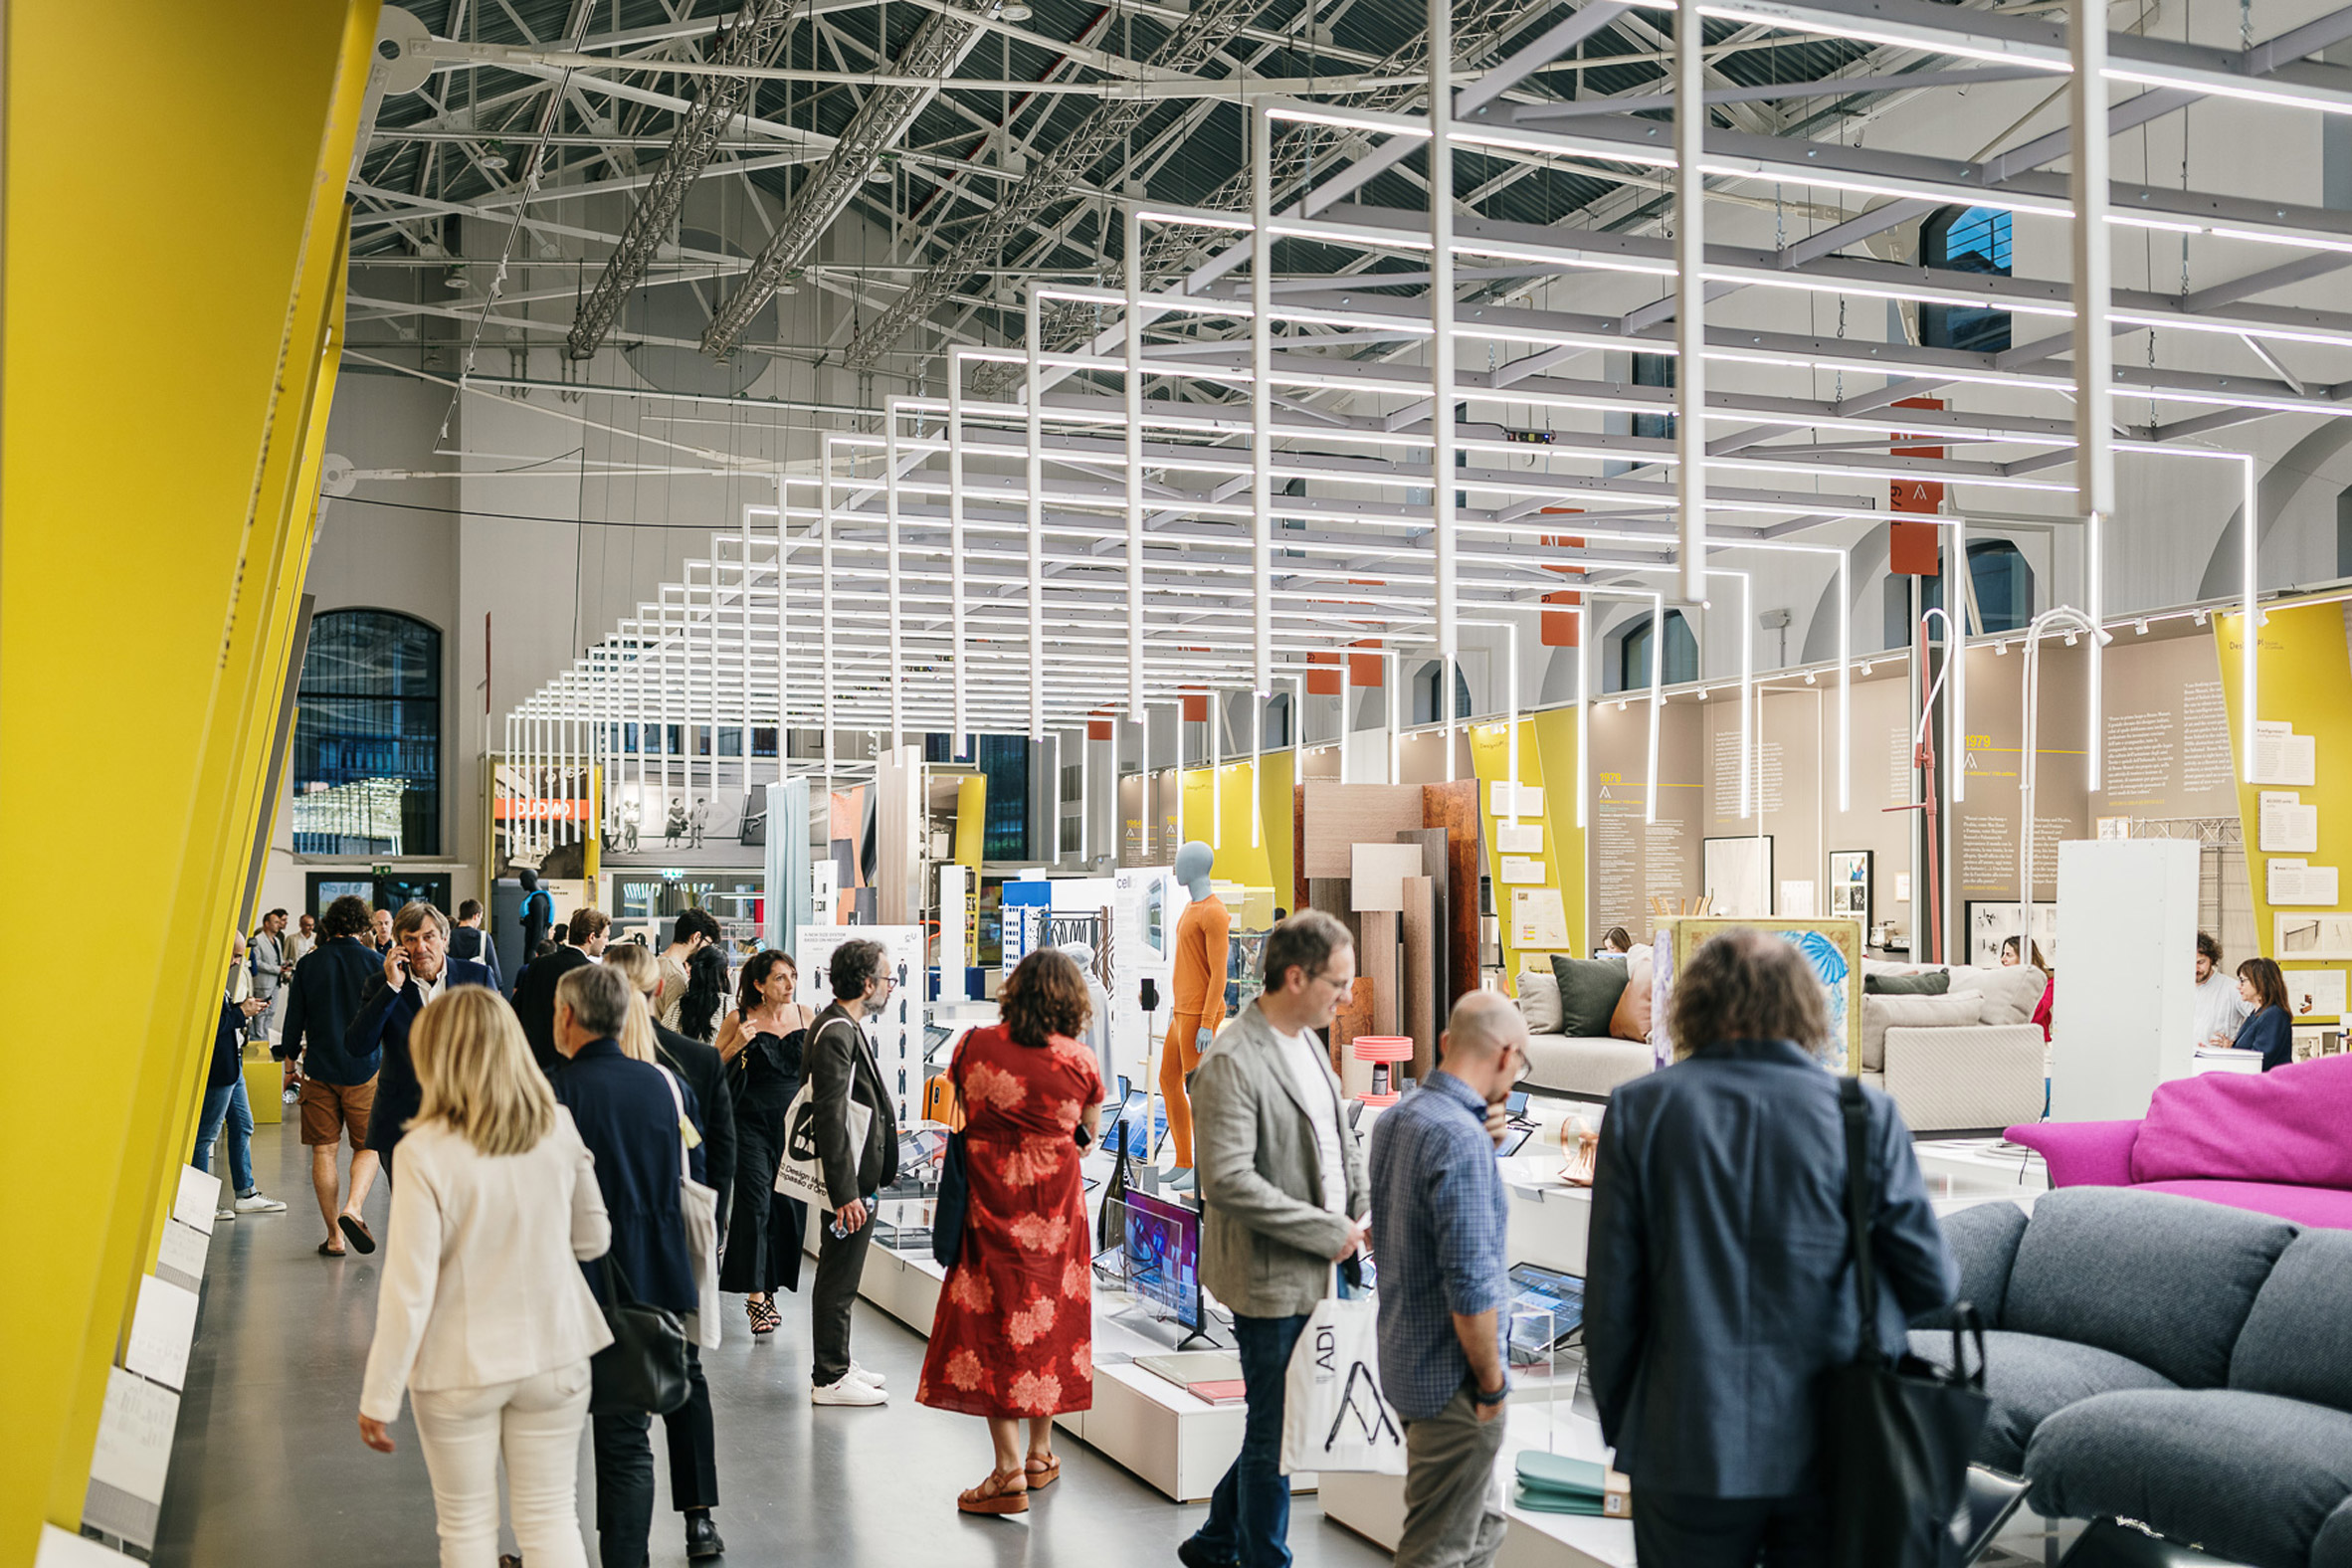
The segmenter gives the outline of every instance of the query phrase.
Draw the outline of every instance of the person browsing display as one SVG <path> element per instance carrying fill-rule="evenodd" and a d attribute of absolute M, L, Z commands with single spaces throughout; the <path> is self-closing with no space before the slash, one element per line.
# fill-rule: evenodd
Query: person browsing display
<path fill-rule="evenodd" d="M 812 1296 L 812 1404 L 874 1407 L 887 1402 L 882 1378 L 857 1365 L 850 1355 L 852 1313 L 873 1234 L 874 1196 L 897 1178 L 898 1143 L 894 1107 L 862 1021 L 885 1006 L 893 988 L 884 950 L 879 942 L 859 938 L 836 948 L 826 969 L 835 999 L 810 1025 L 807 1053 L 811 1097 L 810 1120 L 829 1200 Z M 866 1114 L 864 1140 L 853 1138 L 853 1104 Z"/>
<path fill-rule="evenodd" d="M 2196 942 L 2194 1009 L 2194 1041 L 2198 1049 L 2230 1049 L 2237 1044 L 2240 1031 L 2253 1012 L 2235 975 L 2223 970 L 2223 950 L 2217 940 L 2208 933 L 2200 932 Z"/>
<path fill-rule="evenodd" d="M 2237 1035 L 2237 1048 L 2260 1053 L 2261 1071 L 2266 1073 L 2292 1062 L 2292 1017 L 2282 972 L 2273 960 L 2258 957 L 2243 961 L 2236 972 L 2240 997 L 2251 1013 Z"/>

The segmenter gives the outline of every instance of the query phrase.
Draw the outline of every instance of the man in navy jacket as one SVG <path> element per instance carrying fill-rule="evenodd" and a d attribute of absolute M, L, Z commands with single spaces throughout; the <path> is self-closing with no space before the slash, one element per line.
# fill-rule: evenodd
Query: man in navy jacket
<path fill-rule="evenodd" d="M 299 1095 L 301 1139 L 310 1151 L 313 1186 L 326 1234 L 319 1253 L 333 1258 L 345 1252 L 338 1216 L 358 1217 L 378 1170 L 378 1155 L 368 1146 L 379 1062 L 375 1053 L 353 1058 L 343 1045 L 372 982 L 380 991 L 383 962 L 368 939 L 373 914 L 364 899 L 346 894 L 330 902 L 319 925 L 323 940 L 294 971 L 281 1040 L 273 1054 L 302 1063 L 303 1078 Z M 339 1192 L 336 1145 L 347 1135 L 352 1147 L 347 1197 Z"/>
<path fill-rule="evenodd" d="M 481 964 L 450 959 L 447 954 L 448 918 L 432 904 L 415 900 L 398 911 L 393 922 L 393 945 L 384 957 L 380 974 L 371 977 L 344 1036 L 344 1053 L 359 1060 L 381 1053 L 366 1145 L 376 1152 L 389 1178 L 393 1167 L 393 1151 L 421 1104 L 421 1092 L 408 1048 L 409 1027 L 417 1014 L 445 989 L 455 986 L 491 986 L 490 971 Z M 374 1252 L 375 1240 L 356 1213 L 344 1212 L 337 1221 L 349 1245 L 364 1254 Z"/>
<path fill-rule="evenodd" d="M 609 1304 L 608 1285 L 686 1316 L 699 1305 L 681 1202 L 682 1107 L 698 1132 L 687 1163 L 696 1180 L 704 1179 L 698 1105 L 691 1089 L 657 1067 L 627 1058 L 618 1042 L 635 996 L 619 971 L 588 963 L 564 974 L 554 1000 L 554 1039 L 568 1066 L 553 1078 L 554 1090 L 594 1158 L 596 1175 L 613 1228 L 607 1258 L 582 1267 L 593 1290 Z M 639 1412 L 598 1412 L 592 1418 L 600 1560 L 605 1568 L 638 1568 L 647 1560 L 654 1492 L 649 1414 Z M 686 1549 L 690 1560 L 716 1556 L 724 1549 L 708 1517 L 716 1501 L 714 1463 L 695 1466 L 690 1480 L 673 1456 L 673 1501 L 686 1516 Z M 688 1340 L 689 1402 L 669 1425 L 674 1452 L 685 1437 L 702 1454 L 709 1399 L 697 1352 Z"/>

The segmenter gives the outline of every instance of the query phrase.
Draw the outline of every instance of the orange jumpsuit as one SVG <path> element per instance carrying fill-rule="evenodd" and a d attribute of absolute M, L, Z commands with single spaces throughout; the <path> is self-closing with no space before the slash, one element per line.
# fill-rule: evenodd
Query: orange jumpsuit
<path fill-rule="evenodd" d="M 1192 1120 L 1185 1078 L 1201 1062 L 1197 1036 L 1204 1027 L 1213 1035 L 1225 1016 L 1225 995 L 1229 963 L 1231 916 L 1220 898 L 1214 894 L 1188 904 L 1180 919 L 1175 936 L 1171 996 L 1174 1011 L 1163 1046 L 1159 1079 L 1177 1168 L 1189 1168 L 1194 1164 Z"/>

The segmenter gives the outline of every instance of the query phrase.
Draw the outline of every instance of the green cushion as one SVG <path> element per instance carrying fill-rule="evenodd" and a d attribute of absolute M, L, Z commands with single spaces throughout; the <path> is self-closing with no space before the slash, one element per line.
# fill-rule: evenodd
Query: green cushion
<path fill-rule="evenodd" d="M 1864 978 L 1864 993 L 1882 995 L 1943 995 L 1948 993 L 1951 981 L 1949 970 L 1935 969 L 1911 975 L 1890 975 L 1866 974 Z"/>
<path fill-rule="evenodd" d="M 1554 954 L 1551 959 L 1560 994 L 1562 1015 L 1561 1034 L 1571 1038 L 1605 1038 L 1611 1035 L 1611 1020 L 1628 981 L 1628 967 L 1623 956 L 1588 961 Z"/>

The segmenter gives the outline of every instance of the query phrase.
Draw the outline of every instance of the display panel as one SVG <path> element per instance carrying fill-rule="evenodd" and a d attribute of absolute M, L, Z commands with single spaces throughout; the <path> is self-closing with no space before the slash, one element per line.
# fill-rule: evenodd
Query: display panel
<path fill-rule="evenodd" d="M 1508 1349 L 1514 1364 L 1525 1365 L 1543 1360 L 1553 1348 L 1582 1327 L 1584 1281 L 1578 1277 L 1522 1262 L 1511 1266 L 1507 1274 L 1512 1293 L 1505 1312 L 1509 1320 Z"/>
<path fill-rule="evenodd" d="M 1201 1297 L 1198 1274 L 1200 1215 L 1187 1207 L 1143 1193 L 1129 1192 L 1125 1198 L 1124 1254 L 1129 1290 L 1169 1312 L 1187 1330 L 1201 1327 Z"/>

